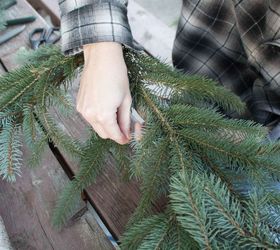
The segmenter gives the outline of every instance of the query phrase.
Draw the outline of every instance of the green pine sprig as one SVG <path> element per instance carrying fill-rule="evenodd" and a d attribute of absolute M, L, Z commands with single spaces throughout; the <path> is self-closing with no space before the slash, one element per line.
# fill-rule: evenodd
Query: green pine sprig
<path fill-rule="evenodd" d="M 72 99 L 67 96 L 72 80 L 83 67 L 83 59 L 81 55 L 65 57 L 56 46 L 41 48 L 34 52 L 25 52 L 25 65 L 14 71 L 0 77 L 0 143 L 1 151 L 0 164 L 1 176 L 11 181 L 20 173 L 22 143 L 20 133 L 23 133 L 24 142 L 31 150 L 30 164 L 39 163 L 46 144 L 51 142 L 60 149 L 80 158 L 80 168 L 74 179 L 67 186 L 61 194 L 54 212 L 53 224 L 61 227 L 73 213 L 81 192 L 94 182 L 103 169 L 103 165 L 108 156 L 115 157 L 118 171 L 128 178 L 137 178 L 141 184 L 141 200 L 121 240 L 121 248 L 126 249 L 279 249 L 280 235 L 277 220 L 280 216 L 279 175 L 279 142 L 266 142 L 267 129 L 253 122 L 230 118 L 222 114 L 220 110 L 241 113 L 244 109 L 244 104 L 228 90 L 203 77 L 187 75 L 142 53 L 137 53 L 128 49 L 124 50 L 134 105 L 143 115 L 146 122 L 141 141 L 133 137 L 129 148 L 100 138 L 93 132 L 91 138 L 83 145 L 63 132 L 58 122 L 52 116 L 50 110 L 55 106 L 59 111 L 69 115 L 73 114 Z M 156 213 L 153 206 L 163 195 L 166 199 L 166 209 L 160 213 Z"/>

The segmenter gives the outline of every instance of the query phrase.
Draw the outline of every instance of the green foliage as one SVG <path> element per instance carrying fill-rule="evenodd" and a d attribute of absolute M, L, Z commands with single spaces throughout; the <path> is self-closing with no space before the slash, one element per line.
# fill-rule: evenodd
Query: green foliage
<path fill-rule="evenodd" d="M 111 150 L 112 156 L 113 156 L 115 161 L 119 176 L 122 180 L 126 182 L 130 180 L 130 172 L 129 174 L 130 168 L 130 149 L 128 143 L 127 145 L 113 144 Z"/>
<path fill-rule="evenodd" d="M 183 228 L 178 223 L 174 215 L 169 212 L 161 214 L 153 215 L 147 218 L 143 219 L 136 223 L 126 231 L 122 237 L 121 242 L 123 242 L 121 246 L 123 250 L 146 249 L 157 249 L 170 250 L 199 249 L 197 244 Z"/>
<path fill-rule="evenodd" d="M 84 145 L 65 134 L 61 128 L 58 121 L 52 117 L 50 109 L 54 106 L 67 115 L 71 115 L 73 111 L 71 98 L 66 95 L 73 78 L 83 65 L 82 55 L 64 57 L 56 46 L 42 48 L 35 52 L 24 52 L 22 56 L 26 62 L 24 66 L 0 78 L 0 145 L 1 149 L 0 168 L 2 177 L 12 181 L 20 170 L 21 156 L 21 140 L 18 133 L 22 130 L 24 140 L 32 152 L 30 163 L 38 164 L 45 145 L 51 141 L 56 147 L 80 158 L 80 168 L 74 179 L 65 188 L 58 201 L 53 218 L 53 224 L 60 228 L 72 214 L 81 192 L 93 182 L 101 172 L 106 158 L 113 156 L 116 160 L 118 172 L 128 179 L 133 177 L 141 181 L 141 200 L 121 240 L 121 249 L 159 249 L 164 250 L 183 249 L 279 249 L 280 236 L 279 221 L 280 216 L 279 173 L 279 142 L 266 142 L 267 129 L 254 122 L 228 118 L 220 113 L 221 108 L 227 112 L 241 113 L 244 109 L 244 105 L 236 96 L 207 78 L 185 75 L 152 57 L 125 49 L 124 54 L 127 65 L 134 105 L 144 116 L 146 122 L 141 141 L 133 137 L 129 146 L 121 146 L 108 140 L 101 139 L 93 131 L 91 137 Z M 155 214 L 154 204 L 163 197 L 167 198 L 165 210 Z"/>
<path fill-rule="evenodd" d="M 111 142 L 107 140 L 103 140 L 94 136 L 89 140 L 88 144 L 83 147 L 83 155 L 81 159 L 81 164 L 79 172 L 75 177 L 65 188 L 60 198 L 57 203 L 53 218 L 53 224 L 57 227 L 61 227 L 66 221 L 68 217 L 67 216 L 71 215 L 75 209 L 76 201 L 79 200 L 79 196 L 83 190 L 85 188 L 95 181 L 96 178 L 101 171 L 105 161 L 108 153 L 111 146 Z"/>
<path fill-rule="evenodd" d="M 154 215 L 142 221 L 137 223 L 132 227 L 123 235 L 123 239 L 121 240 L 122 244 L 122 249 L 129 250 L 138 249 L 139 245 L 140 246 L 144 239 L 146 237 L 159 225 L 164 225 L 165 228 L 166 226 L 166 219 L 167 219 L 165 215 Z"/>
<path fill-rule="evenodd" d="M 157 86 L 152 92 L 157 93 L 161 96 L 166 96 L 171 97 L 175 95 L 177 99 L 179 96 L 183 96 L 193 103 L 194 102 L 200 103 L 201 101 L 218 105 L 228 111 L 233 111 L 240 112 L 244 111 L 244 104 L 240 102 L 239 98 L 233 95 L 229 90 L 217 85 L 214 81 L 198 76 L 192 76 L 186 77 L 183 73 L 178 70 L 176 70 L 169 65 L 160 62 L 156 59 L 142 55 L 138 56 L 128 53 L 126 56 L 127 61 L 131 61 L 130 67 L 137 67 L 136 73 L 131 74 L 133 78 L 138 79 L 147 84 L 151 84 Z M 170 87 L 170 94 L 166 94 L 166 87 Z M 135 75 L 138 74 L 138 77 Z"/>
<path fill-rule="evenodd" d="M 1 131 L 0 138 L 0 163 L 1 161 L 0 170 L 0 176 L 5 179 L 11 182 L 15 180 L 16 175 L 20 175 L 20 169 L 22 158 L 22 153 L 21 149 L 22 143 L 20 135 L 20 129 L 16 122 L 11 119 L 7 119 L 4 121 L 2 121 Z"/>
<path fill-rule="evenodd" d="M 217 246 L 221 246 L 230 245 L 232 241 L 238 249 L 253 249 L 257 248 L 266 249 L 278 249 L 277 242 L 279 242 L 279 235 L 269 229 L 269 218 L 275 216 L 271 209 L 267 209 L 265 213 L 264 209 L 269 203 L 265 196 L 260 197 L 253 191 L 249 198 L 243 205 L 231 194 L 226 186 L 216 176 L 204 174 L 192 174 L 180 173 L 178 176 L 173 178 L 171 186 L 171 191 L 170 195 L 172 207 L 177 216 L 178 220 L 182 225 L 199 243 L 201 248 L 216 249 Z M 200 233 L 200 231 L 205 232 L 204 225 L 208 225 L 206 228 L 211 232 L 204 235 L 202 234 L 197 240 L 196 238 Z M 202 225 L 198 227 L 199 223 L 196 223 L 195 220 L 200 220 L 204 218 Z M 207 213 L 196 216 L 201 210 Z M 200 190 L 193 189 L 199 185 Z M 205 237 L 212 235 L 213 239 Z M 185 195 L 190 192 L 189 196 Z"/>
<path fill-rule="evenodd" d="M 201 249 L 212 249 L 212 242 L 215 235 L 215 231 L 211 229 L 211 222 L 208 218 L 205 201 L 203 198 L 203 186 L 200 179 L 193 175 L 192 174 L 189 178 L 185 175 L 178 179 L 174 178 L 171 187 L 171 193 L 170 195 L 172 208 L 177 215 L 177 219 L 185 230 L 197 241 Z"/>
<path fill-rule="evenodd" d="M 31 151 L 31 155 L 29 161 L 29 165 L 36 166 L 40 163 L 41 156 L 44 151 L 45 147 L 50 141 L 64 150 L 68 152 L 74 157 L 80 157 L 81 153 L 80 148 L 80 143 L 66 135 L 59 127 L 57 123 L 49 113 L 48 109 L 54 106 L 58 107 L 64 114 L 70 115 L 73 110 L 69 97 L 66 96 L 66 91 L 72 78 L 76 75 L 77 59 L 64 57 L 57 47 L 45 47 L 35 52 L 25 52 L 26 64 L 10 73 L 4 74 L 0 79 L 0 123 L 4 129 L 3 122 L 7 119 L 13 119 L 17 125 L 17 130 L 22 130 L 24 141 Z M 2 155 L 3 159 L 0 163 L 6 161 L 15 157 L 15 159 L 21 158 L 16 151 L 11 151 L 12 157 L 7 153 Z M 16 161 L 16 166 L 13 177 L 8 179 L 14 181 L 16 175 L 20 173 L 19 168 L 21 161 Z M 15 140 L 5 140 L 7 148 L 14 146 L 6 143 L 14 144 Z M 8 176 L 8 172 L 3 172 L 2 176 Z M 18 142 L 15 148 L 21 148 Z M 7 167 L 3 167 L 3 171 L 7 171 Z"/>

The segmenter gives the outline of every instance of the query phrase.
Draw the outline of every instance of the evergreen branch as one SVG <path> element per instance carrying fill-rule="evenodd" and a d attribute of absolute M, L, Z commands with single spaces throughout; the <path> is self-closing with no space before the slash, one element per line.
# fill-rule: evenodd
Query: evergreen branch
<path fill-rule="evenodd" d="M 264 138 L 267 133 L 267 129 L 257 124 L 252 121 L 232 119 L 228 119 L 223 115 L 216 110 L 212 108 L 200 108 L 188 105 L 178 104 L 173 104 L 166 112 L 166 116 L 172 120 L 173 125 L 180 126 L 186 126 L 191 127 L 195 129 L 204 129 L 210 132 L 218 132 L 222 134 L 223 131 L 227 137 L 226 133 L 233 132 L 235 137 L 243 137 L 248 134 L 252 134 L 257 137 Z"/>
<path fill-rule="evenodd" d="M 166 219 L 167 219 L 165 214 L 160 214 L 158 215 L 154 215 L 136 223 L 131 227 L 122 235 L 121 240 L 121 248 L 124 250 L 133 250 L 138 249 L 145 237 L 158 225 L 162 223 L 165 223 Z"/>
<path fill-rule="evenodd" d="M 129 181 L 130 163 L 130 154 L 131 154 L 129 150 L 130 150 L 129 145 L 125 145 L 113 144 L 111 150 L 113 156 L 116 162 L 116 166 L 119 174 L 123 181 Z"/>
<path fill-rule="evenodd" d="M 256 168 L 258 167 L 269 170 L 272 173 L 279 175 L 278 155 L 273 155 L 268 159 L 267 157 L 263 157 L 259 152 L 262 147 L 255 143 L 253 138 L 248 137 L 242 141 L 236 144 L 230 141 L 219 138 L 203 131 L 198 131 L 188 128 L 186 128 L 178 131 L 179 135 L 187 139 L 190 145 L 196 150 L 204 152 L 211 158 L 219 159 L 220 162 L 243 169 L 256 179 L 259 175 L 256 175 Z M 266 144 L 262 146 L 266 149 Z"/>
<path fill-rule="evenodd" d="M 38 139 L 38 138 L 42 136 L 42 132 L 39 127 L 37 123 L 36 119 L 34 115 L 34 107 L 28 107 L 28 106 L 23 108 L 23 115 L 22 128 L 25 141 L 26 145 L 27 144 L 31 149 Z"/>
<path fill-rule="evenodd" d="M 111 142 L 94 137 L 92 137 L 87 146 L 83 150 L 84 154 L 81 159 L 81 164 L 80 169 L 73 180 L 66 186 L 59 199 L 55 208 L 52 222 L 55 227 L 61 227 L 66 221 L 69 215 L 71 215 L 75 209 L 76 201 L 78 200 L 79 196 L 83 189 L 84 189 L 94 182 L 96 178 L 100 173 L 103 167 L 106 156 L 108 154 L 111 144 Z"/>
<path fill-rule="evenodd" d="M 63 150 L 67 152 L 69 152 L 72 157 L 78 157 L 82 155 L 81 147 L 79 141 L 75 140 L 61 131 L 49 114 L 45 113 L 45 111 L 41 109 L 37 108 L 36 111 L 37 117 L 38 115 L 39 122 L 42 127 L 42 128 L 47 135 L 50 141 L 51 140 L 54 144 L 54 145 L 59 147 Z"/>
<path fill-rule="evenodd" d="M 30 72 L 34 73 L 30 75 L 29 79 L 26 79 L 26 74 L 24 80 L 25 81 L 18 82 L 15 86 L 11 86 L 11 90 L 10 91 L 6 91 L 4 98 L 0 101 L 0 111 L 4 110 L 12 104 L 14 103 L 21 97 L 26 93 L 28 93 L 31 88 L 35 85 L 45 71 L 39 72 L 35 71 L 33 67 L 31 66 L 25 66 L 23 69 L 28 72 L 27 74 Z M 9 77 L 9 75 L 5 73 L 4 77 Z M 35 78 L 33 78 L 33 74 L 35 75 Z M 22 70 L 22 68 L 18 70 L 18 71 Z"/>
<path fill-rule="evenodd" d="M 22 144 L 20 138 L 19 128 L 13 120 L 8 120 L 3 127 L 2 125 L 2 130 L 0 136 L 0 174 L 2 178 L 8 180 L 6 181 L 12 182 L 16 180 L 16 175 L 20 175 L 20 170 L 22 159 Z"/>
<path fill-rule="evenodd" d="M 152 147 L 150 147 L 150 155 L 145 160 L 145 169 L 144 173 L 142 177 L 141 194 L 141 198 L 137 208 L 134 213 L 133 217 L 130 221 L 130 224 L 141 220 L 150 213 L 153 203 L 162 193 L 166 193 L 166 187 L 168 187 L 169 175 L 168 162 L 169 164 L 169 154 L 165 153 L 168 151 L 169 141 L 163 138 L 152 144 Z M 147 163 L 147 159 L 149 160 Z"/>
<path fill-rule="evenodd" d="M 167 133 L 170 139 L 171 143 L 173 143 L 175 146 L 176 152 L 179 157 L 181 164 L 182 169 L 184 169 L 185 165 L 184 154 L 181 150 L 181 148 L 178 139 L 176 135 L 176 131 L 175 131 L 167 118 L 160 110 L 156 105 L 151 96 L 143 86 L 141 89 L 141 92 L 144 98 L 146 105 L 150 106 L 149 107 L 155 115 L 163 128 Z"/>
<path fill-rule="evenodd" d="M 56 107 L 59 113 L 60 113 L 68 117 L 74 114 L 73 100 L 72 99 L 69 95 L 66 94 L 64 90 L 55 88 L 51 93 L 49 91 L 49 96 L 51 96 L 50 103 L 48 104 L 52 107 Z"/>
<path fill-rule="evenodd" d="M 197 243 L 182 227 L 178 222 L 173 214 L 171 214 L 172 217 L 170 221 L 169 229 L 168 234 L 164 243 L 162 249 L 169 250 L 186 250 L 184 249 L 193 250 L 198 250 L 199 248 L 198 244 Z"/>
<path fill-rule="evenodd" d="M 163 244 L 166 237 L 167 237 L 168 231 L 168 222 L 164 221 L 155 226 L 150 232 L 143 240 L 142 244 L 140 245 L 138 249 L 141 250 L 161 250 L 162 248 L 162 244 Z"/>
<path fill-rule="evenodd" d="M 203 177 L 203 183 L 205 183 L 205 188 L 204 190 L 206 195 L 205 200 L 206 205 L 209 206 L 209 210 L 210 212 L 209 216 L 213 220 L 212 222 L 219 231 L 222 236 L 228 238 L 226 239 L 233 240 L 237 235 L 240 237 L 246 237 L 247 233 L 244 229 L 244 218 L 241 212 L 242 207 L 240 203 L 231 195 L 226 187 L 221 181 L 222 180 L 215 178 L 212 174 L 208 178 L 205 174 Z"/>
<path fill-rule="evenodd" d="M 43 134 L 41 137 L 36 140 L 33 144 L 29 146 L 30 151 L 31 149 L 31 154 L 28 159 L 28 166 L 30 166 L 32 168 L 39 166 L 42 158 L 42 156 L 45 150 L 48 145 L 49 139 L 47 135 Z"/>
<path fill-rule="evenodd" d="M 245 247 L 250 246 L 248 245 L 268 249 L 279 249 L 279 235 L 276 241 L 273 240 L 273 236 L 275 232 L 268 223 L 270 223 L 272 218 L 273 218 L 273 214 L 271 210 L 267 210 L 268 196 L 263 194 L 260 192 L 257 193 L 254 189 L 250 194 L 249 199 L 245 203 L 245 209 L 244 209 L 246 216 L 246 220 L 248 231 L 251 237 L 242 239 L 242 245 Z M 280 215 L 278 212 L 278 218 Z"/>
<path fill-rule="evenodd" d="M 228 174 L 223 171 L 223 169 L 222 169 L 212 161 L 211 161 L 207 155 L 201 155 L 202 157 L 203 162 L 209 167 L 210 167 L 212 173 L 222 181 L 223 183 L 234 197 L 239 198 L 240 194 L 235 190 L 232 182 L 232 178 L 231 174 Z"/>
<path fill-rule="evenodd" d="M 202 198 L 203 190 L 203 185 L 201 185 L 201 181 L 193 174 L 189 176 L 181 173 L 176 177 L 172 177 L 171 184 L 171 190 L 169 196 L 171 200 L 171 206 L 177 216 L 178 221 L 179 221 L 184 229 L 197 241 L 201 248 L 206 249 L 212 249 L 212 243 L 214 235 L 212 231 L 211 233 L 210 223 L 207 219 L 208 214 L 206 212 L 205 205 Z"/>
<path fill-rule="evenodd" d="M 240 100 L 239 98 L 235 96 L 228 90 L 218 85 L 213 81 L 209 79 L 204 78 L 200 76 L 187 76 L 180 71 L 173 68 L 166 64 L 159 62 L 159 60 L 153 58 L 145 55 L 137 55 L 141 58 L 136 62 L 140 65 L 137 67 L 141 68 L 141 72 L 143 72 L 143 81 L 158 85 L 164 87 L 170 87 L 172 91 L 178 94 L 187 94 L 192 98 L 200 101 L 216 103 L 223 108 L 228 111 L 232 111 L 243 112 L 244 108 L 244 104 Z"/>
<path fill-rule="evenodd" d="M 150 161 L 149 160 L 151 156 L 151 150 L 154 149 L 154 145 L 157 140 L 161 137 L 160 130 L 161 132 L 160 126 L 153 121 L 152 116 L 150 116 L 145 123 L 146 123 L 145 127 L 142 130 L 142 135 L 141 141 L 138 141 L 134 138 L 131 143 L 131 147 L 133 150 L 133 154 L 130 160 L 130 167 L 129 165 L 131 177 L 136 177 L 134 178 L 140 179 L 142 178 L 145 171 L 149 166 L 150 163 L 145 161 L 146 160 Z"/>

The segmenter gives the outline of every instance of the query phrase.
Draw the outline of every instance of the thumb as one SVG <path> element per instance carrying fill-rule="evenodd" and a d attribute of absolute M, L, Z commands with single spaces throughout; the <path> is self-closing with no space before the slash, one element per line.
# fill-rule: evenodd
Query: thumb
<path fill-rule="evenodd" d="M 121 105 L 118 109 L 117 116 L 119 126 L 122 132 L 127 138 L 128 139 L 130 139 L 130 112 L 131 102 L 131 98 L 125 98 Z"/>

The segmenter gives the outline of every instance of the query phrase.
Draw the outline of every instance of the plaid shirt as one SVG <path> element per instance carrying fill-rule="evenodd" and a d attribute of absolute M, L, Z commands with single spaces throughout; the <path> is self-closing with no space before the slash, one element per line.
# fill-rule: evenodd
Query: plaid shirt
<path fill-rule="evenodd" d="M 248 108 L 256 121 L 264 124 L 277 123 L 280 116 L 280 13 L 280 0 L 184 0 L 173 49 L 173 63 L 176 68 L 182 69 L 187 73 L 205 75 L 216 80 L 231 90 L 247 103 Z M 139 49 L 133 41 L 127 17 L 127 0 L 59 0 L 62 20 L 62 49 L 66 55 L 80 52 L 83 44 L 105 41 L 113 41 L 121 43 L 132 48 Z"/>

